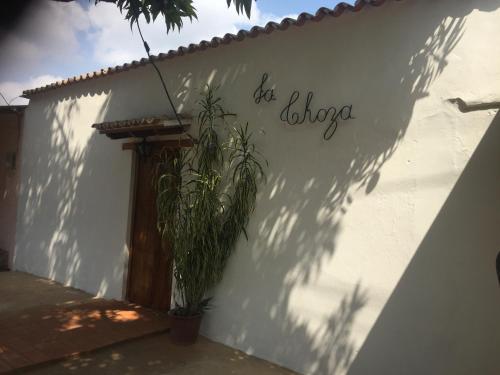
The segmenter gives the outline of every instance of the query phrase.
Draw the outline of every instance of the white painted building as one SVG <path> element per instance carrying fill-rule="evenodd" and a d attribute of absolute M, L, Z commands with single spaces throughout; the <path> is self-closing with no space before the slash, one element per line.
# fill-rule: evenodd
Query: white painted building
<path fill-rule="evenodd" d="M 205 316 L 202 331 L 207 337 L 306 374 L 500 374 L 500 294 L 494 260 L 500 248 L 500 70 L 500 0 L 389 0 L 358 3 L 357 7 L 319 12 L 316 17 L 299 16 L 299 22 L 286 22 L 178 51 L 157 59 L 181 113 L 195 115 L 199 89 L 208 83 L 218 85 L 226 107 L 252 128 L 259 148 L 269 161 L 268 182 L 262 188 L 249 227 L 249 242 L 242 238 L 215 293 L 214 308 Z M 137 63 L 26 92 L 31 101 L 25 112 L 14 268 L 42 276 L 109 298 L 125 298 L 134 192 L 133 151 L 122 150 L 122 141 L 105 138 L 90 126 L 95 123 L 171 114 L 152 66 Z M 274 89 L 275 100 L 256 104 L 253 96 L 265 72 L 269 75 L 264 88 Z M 320 111 L 332 107 L 345 109 L 330 140 L 323 139 L 333 112 Z"/>

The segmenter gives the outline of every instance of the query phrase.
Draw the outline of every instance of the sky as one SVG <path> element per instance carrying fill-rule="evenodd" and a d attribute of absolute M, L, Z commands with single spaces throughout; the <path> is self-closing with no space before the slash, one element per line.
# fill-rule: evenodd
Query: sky
<path fill-rule="evenodd" d="M 39 0 L 34 7 L 27 11 L 15 29 L 11 29 L 3 39 L 0 48 L 0 91 L 10 104 L 26 104 L 28 100 L 18 97 L 23 90 L 38 87 L 66 78 L 107 67 L 121 64 L 145 57 L 145 53 L 136 29 L 131 30 L 129 24 L 114 4 L 102 3 L 94 5 L 94 1 L 80 0 L 69 3 L 56 2 L 49 0 Z M 192 22 L 186 21 L 180 32 L 176 30 L 167 34 L 165 24 L 159 19 L 153 24 L 148 25 L 142 22 L 143 33 L 154 54 L 212 38 L 257 25 L 263 26 L 270 21 L 278 22 L 285 17 L 295 18 L 302 12 L 314 13 L 320 7 L 332 8 L 340 1 L 332 0 L 259 0 L 253 3 L 251 18 L 237 14 L 234 7 L 227 9 L 226 0 L 194 0 L 194 5 L 198 12 L 198 19 Z M 6 104 L 0 97 L 0 105 Z"/>

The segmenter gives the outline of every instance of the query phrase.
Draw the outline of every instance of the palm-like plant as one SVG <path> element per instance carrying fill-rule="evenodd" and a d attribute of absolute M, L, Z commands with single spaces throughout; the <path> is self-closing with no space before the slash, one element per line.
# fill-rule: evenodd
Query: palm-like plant
<path fill-rule="evenodd" d="M 245 229 L 250 215 L 254 210 L 258 186 L 265 178 L 262 158 L 256 150 L 247 126 L 241 126 L 233 130 L 225 142 L 222 138 L 222 128 L 225 123 L 225 118 L 230 115 L 223 109 L 220 98 L 212 87 L 208 87 L 200 102 L 201 108 L 198 118 L 200 128 L 199 139 L 193 148 L 187 151 L 183 150 L 172 156 L 172 151 L 165 151 L 158 166 L 157 195 L 158 227 L 163 240 L 168 242 L 172 250 L 174 262 L 174 275 L 179 299 L 174 314 L 187 316 L 200 314 L 207 306 L 206 292 L 221 280 L 224 268 L 242 231 L 247 237 Z"/>

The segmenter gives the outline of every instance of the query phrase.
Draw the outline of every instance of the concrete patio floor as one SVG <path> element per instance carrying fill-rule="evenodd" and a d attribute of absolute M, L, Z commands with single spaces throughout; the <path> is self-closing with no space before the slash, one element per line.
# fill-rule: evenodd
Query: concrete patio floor
<path fill-rule="evenodd" d="M 34 307 L 45 305 L 69 305 L 81 302 L 89 302 L 93 300 L 93 296 L 76 289 L 64 287 L 53 281 L 28 274 L 20 272 L 0 272 L 0 314 L 5 313 L 12 313 Z"/>
<path fill-rule="evenodd" d="M 0 373 L 14 370 L 18 373 L 33 374 L 68 374 L 72 373 L 121 374 L 262 374 L 266 375 L 295 374 L 288 370 L 201 337 L 194 346 L 186 347 L 172 345 L 166 332 L 169 324 L 166 314 L 154 311 L 121 301 L 97 299 L 88 294 L 45 279 L 18 272 L 0 272 Z"/>
<path fill-rule="evenodd" d="M 167 314 L 143 308 L 139 306 L 121 301 L 93 298 L 88 294 L 39 278 L 16 272 L 0 272 L 0 372 L 6 372 L 66 357 L 71 354 L 86 352 L 156 332 L 164 332 L 170 327 Z"/>
<path fill-rule="evenodd" d="M 217 343 L 212 342 L 201 336 L 195 345 L 188 347 L 177 346 L 170 343 L 168 335 L 164 334 L 158 334 L 116 345 L 83 355 L 74 356 L 63 361 L 19 372 L 23 374 L 36 375 L 89 374 L 127 374 L 132 375 L 136 374 L 155 375 L 163 374 L 182 375 L 223 375 L 227 374 L 242 375 L 288 375 L 296 373 L 264 361 Z"/>

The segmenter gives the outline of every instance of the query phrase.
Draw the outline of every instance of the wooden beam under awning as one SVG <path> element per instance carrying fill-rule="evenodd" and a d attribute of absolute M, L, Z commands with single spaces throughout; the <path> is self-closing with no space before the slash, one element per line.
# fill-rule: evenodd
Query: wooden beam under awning
<path fill-rule="evenodd" d="M 149 141 L 147 142 L 154 145 L 158 145 L 162 147 L 175 149 L 182 148 L 186 148 L 193 147 L 196 141 L 192 139 L 188 138 L 186 139 L 182 139 L 176 140 L 172 139 L 166 140 L 157 140 Z M 138 145 L 142 142 L 137 141 L 135 142 L 131 142 L 122 144 L 122 150 L 136 150 Z"/>
<path fill-rule="evenodd" d="M 152 117 L 146 117 L 135 119 L 96 123 L 91 126 L 100 132 L 100 134 L 104 134 L 111 139 L 136 138 L 143 138 L 151 136 L 166 135 L 173 135 L 185 133 L 188 129 L 192 122 L 192 117 L 181 116 L 181 121 L 182 125 L 179 125 L 177 119 L 166 116 L 156 116 Z"/>

